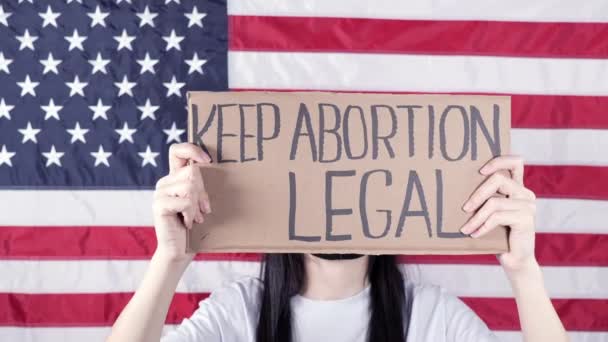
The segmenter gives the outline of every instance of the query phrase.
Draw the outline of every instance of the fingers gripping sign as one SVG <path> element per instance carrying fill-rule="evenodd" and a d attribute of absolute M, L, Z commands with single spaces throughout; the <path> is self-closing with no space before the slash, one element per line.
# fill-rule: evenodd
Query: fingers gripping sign
<path fill-rule="evenodd" d="M 194 222 L 201 224 L 204 220 L 204 215 L 211 213 L 211 204 L 205 188 L 202 172 L 202 168 L 210 163 L 210 158 L 200 147 L 189 143 L 171 144 L 169 151 L 169 174 L 158 180 L 154 194 L 154 208 L 155 226 L 158 242 L 158 250 L 167 254 L 174 259 L 179 259 L 186 256 L 186 238 L 183 229 L 191 229 Z"/>
<path fill-rule="evenodd" d="M 480 173 L 489 176 L 481 186 L 475 190 L 463 206 L 463 210 L 476 213 L 461 227 L 461 232 L 475 238 L 481 237 L 499 226 L 506 226 L 510 228 L 509 235 L 509 241 L 510 251 L 499 256 L 501 263 L 509 269 L 522 267 L 524 263 L 534 259 L 534 226 L 536 206 L 534 193 L 525 187 L 523 182 L 524 168 L 523 160 L 515 156 L 502 156 L 493 159 L 480 169 Z"/>

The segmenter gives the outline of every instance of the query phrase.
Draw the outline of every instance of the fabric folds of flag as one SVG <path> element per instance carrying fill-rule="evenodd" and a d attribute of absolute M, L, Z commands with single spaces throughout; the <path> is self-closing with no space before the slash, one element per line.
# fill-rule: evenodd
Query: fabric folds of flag
<path fill-rule="evenodd" d="M 507 2 L 472 0 L 455 2 L 382 0 L 296 1 L 262 0 L 197 1 L 193 0 L 8 0 L 0 2 L 0 275 L 0 341 L 67 341 L 102 340 L 139 283 L 155 245 L 151 209 L 154 182 L 167 172 L 168 144 L 184 141 L 186 123 L 185 90 L 315 90 L 408 93 L 506 94 L 512 97 L 512 150 L 526 159 L 525 184 L 537 193 L 537 256 L 545 276 L 545 285 L 573 341 L 608 342 L 608 113 L 608 3 L 602 0 L 578 2 L 539 0 L 532 3 L 521 0 Z M 522 340 L 512 291 L 494 256 L 403 256 L 399 257 L 411 277 L 443 286 L 465 300 L 504 341 Z M 185 273 L 169 311 L 166 330 L 182 322 L 212 290 L 240 276 L 259 274 L 259 254 L 200 254 Z"/>

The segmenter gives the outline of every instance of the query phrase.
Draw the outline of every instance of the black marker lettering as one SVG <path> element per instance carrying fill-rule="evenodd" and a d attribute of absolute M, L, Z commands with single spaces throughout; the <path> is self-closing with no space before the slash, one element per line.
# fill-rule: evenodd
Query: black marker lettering
<path fill-rule="evenodd" d="M 245 115 L 245 108 L 250 107 L 256 107 L 252 104 L 239 104 L 240 124 L 240 162 L 244 162 L 256 160 L 254 157 L 248 158 L 245 156 L 246 152 L 245 153 L 246 146 L 245 142 L 246 138 L 254 138 L 255 136 L 251 134 L 246 134 Z"/>
<path fill-rule="evenodd" d="M 290 202 L 289 211 L 289 240 L 303 241 L 308 242 L 316 242 L 321 241 L 321 236 L 306 236 L 296 235 L 296 229 L 295 225 L 296 219 L 296 200 L 297 196 L 296 191 L 296 177 L 295 173 L 290 171 L 289 174 L 289 204 Z"/>
<path fill-rule="evenodd" d="M 409 174 L 405 198 L 401 212 L 396 233 L 396 237 L 400 237 L 403 230 L 406 217 L 416 216 L 420 216 L 424 217 L 429 237 L 432 237 L 432 228 L 424 191 L 421 182 L 417 173 L 415 170 L 411 170 Z M 421 206 L 421 210 L 414 211 L 410 209 L 412 194 L 415 187 Z"/>
<path fill-rule="evenodd" d="M 387 105 L 371 105 L 372 125 L 372 158 L 377 160 L 379 153 L 379 146 L 378 141 L 382 140 L 384 144 L 388 154 L 392 160 L 395 156 L 394 152 L 390 143 L 390 139 L 396 135 L 397 131 L 397 120 L 395 112 L 393 108 Z M 386 135 L 382 136 L 379 133 L 379 128 L 378 109 L 380 108 L 387 109 L 391 119 L 391 128 L 390 132 Z"/>
<path fill-rule="evenodd" d="M 428 125 L 429 130 L 428 151 L 428 158 L 432 160 L 434 153 L 434 141 L 435 121 L 435 117 L 434 106 L 430 105 L 428 105 L 429 123 L 429 127 Z"/>
<path fill-rule="evenodd" d="M 494 104 L 493 107 L 493 117 L 492 121 L 493 131 L 493 138 L 490 134 L 489 130 L 485 124 L 478 108 L 472 105 L 470 106 L 471 116 L 471 155 L 472 160 L 477 160 L 478 155 L 477 136 L 477 129 L 480 128 L 490 148 L 493 157 L 499 156 L 501 154 L 500 135 L 500 129 L 499 125 L 500 119 L 500 109 L 498 105 Z"/>
<path fill-rule="evenodd" d="M 414 157 L 415 153 L 415 147 L 414 130 L 415 126 L 414 115 L 414 109 L 419 109 L 423 106 L 415 105 L 398 105 L 397 108 L 403 108 L 407 109 L 408 117 L 408 131 L 409 153 L 409 157 Z"/>
<path fill-rule="evenodd" d="M 290 160 L 295 160 L 300 136 L 308 136 L 313 161 L 317 161 L 317 149 L 310 114 L 305 104 L 301 103 L 299 108 L 298 115 L 291 144 Z M 302 132 L 303 126 L 304 124 L 305 126 L 306 133 Z"/>
<path fill-rule="evenodd" d="M 236 162 L 238 160 L 232 159 L 223 159 L 223 143 L 224 137 L 236 137 L 237 135 L 233 133 L 223 133 L 223 108 L 234 106 L 238 106 L 235 104 L 223 104 L 218 106 L 217 113 L 218 117 L 217 150 L 217 162 L 220 163 Z"/>
<path fill-rule="evenodd" d="M 346 171 L 326 171 L 325 178 L 325 187 L 326 189 L 325 194 L 326 228 L 326 241 L 340 241 L 351 240 L 352 236 L 350 234 L 332 235 L 333 225 L 333 216 L 342 215 L 351 215 L 353 211 L 350 208 L 346 209 L 343 208 L 337 209 L 332 208 L 332 177 L 350 177 L 355 175 L 355 170 L 348 170 Z"/>
<path fill-rule="evenodd" d="M 319 103 L 318 107 L 319 109 L 319 162 L 326 163 L 338 161 L 341 157 L 342 145 L 342 141 L 340 136 L 337 131 L 338 131 L 341 125 L 340 114 L 339 108 L 336 105 L 327 103 Z M 325 139 L 326 133 L 334 136 L 336 140 L 336 156 L 332 159 L 324 159 L 325 151 Z M 333 109 L 334 121 L 335 123 L 333 128 L 326 129 L 326 114 L 325 107 L 329 107 Z"/>
<path fill-rule="evenodd" d="M 267 140 L 271 140 L 277 138 L 279 134 L 280 130 L 280 113 L 279 108 L 276 104 L 270 103 L 258 103 L 257 106 L 257 128 L 258 132 L 257 134 L 257 138 L 258 160 L 263 161 L 263 142 Z M 264 116 L 262 108 L 264 106 L 268 106 L 273 109 L 274 121 L 273 119 L 274 125 L 273 130 L 271 135 L 267 136 L 264 135 Z"/>
<path fill-rule="evenodd" d="M 349 105 L 345 110 L 343 118 L 343 125 L 342 123 L 344 134 L 344 145 L 345 153 L 349 159 L 361 159 L 367 154 L 368 148 L 368 138 L 366 122 L 365 117 L 363 110 L 360 106 L 353 105 Z M 360 121 L 361 119 L 363 137 L 361 138 L 357 136 L 358 140 L 362 140 L 364 145 L 361 154 L 356 156 L 352 154 L 351 145 L 350 133 L 349 128 L 349 121 L 351 112 L 353 109 L 357 109 L 359 113 Z"/>
<path fill-rule="evenodd" d="M 198 131 L 199 123 L 199 118 L 198 105 L 192 103 L 192 111 L 193 129 L 195 133 L 194 138 L 194 143 L 202 147 L 202 148 L 207 155 L 211 156 L 202 139 L 203 135 L 207 132 L 211 125 L 214 119 L 216 110 L 216 104 L 212 105 L 211 109 L 206 121 L 202 128 Z"/>
<path fill-rule="evenodd" d="M 385 227 L 383 231 L 380 235 L 373 235 L 370 230 L 367 212 L 367 208 L 366 201 L 368 180 L 371 175 L 375 173 L 384 173 L 385 177 L 385 186 L 392 186 L 392 177 L 391 173 L 387 170 L 383 169 L 377 169 L 366 172 L 362 177 L 360 187 L 360 191 L 359 206 L 360 212 L 363 231 L 365 237 L 375 239 L 381 238 L 385 237 L 388 233 L 391 225 L 391 211 L 384 209 L 377 209 L 376 212 L 384 212 L 386 215 L 386 223 Z"/>
<path fill-rule="evenodd" d="M 443 183 L 442 170 L 436 168 L 435 173 L 436 183 L 437 185 L 436 192 L 437 230 L 437 236 L 440 238 L 463 238 L 468 236 L 460 232 L 444 232 L 443 229 Z"/>
<path fill-rule="evenodd" d="M 470 137 L 469 130 L 469 120 L 465 108 L 461 106 L 457 105 L 451 105 L 446 107 L 441 116 L 439 125 L 440 135 L 440 147 L 442 154 L 443 158 L 449 161 L 457 161 L 462 159 L 467 153 L 469 149 L 469 141 Z M 461 151 L 459 155 L 455 158 L 451 158 L 448 154 L 447 150 L 446 123 L 447 117 L 452 109 L 458 109 L 461 115 L 463 124 L 463 141 Z"/>

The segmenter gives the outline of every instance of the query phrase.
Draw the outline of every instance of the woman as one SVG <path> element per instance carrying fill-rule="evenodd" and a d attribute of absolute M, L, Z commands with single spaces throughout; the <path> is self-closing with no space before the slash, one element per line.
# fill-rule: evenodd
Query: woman
<path fill-rule="evenodd" d="M 351 341 L 412 342 L 498 341 L 489 329 L 463 302 L 436 286 L 416 285 L 404 279 L 392 256 L 381 256 L 300 254 L 266 255 L 263 280 L 252 278 L 243 279 L 216 291 L 187 319 L 175 330 L 163 337 L 162 341 L 245 341 L 249 342 L 330 341 L 334 342 Z M 186 244 L 184 230 L 192 227 L 193 222 L 202 222 L 211 209 L 199 168 L 210 162 L 210 158 L 197 146 L 184 143 L 172 145 L 169 152 L 170 173 L 158 181 L 154 195 L 155 226 L 158 244 L 143 282 L 117 320 L 107 341 L 159 341 L 169 305 L 179 279 L 194 255 L 184 253 Z M 523 163 L 520 158 L 505 156 L 493 159 L 479 171 L 489 178 L 471 195 L 462 210 L 475 213 L 460 230 L 474 238 L 482 236 L 499 225 L 510 226 L 510 251 L 498 256 L 514 291 L 524 339 L 528 341 L 568 341 L 567 335 L 547 295 L 539 266 L 534 255 L 534 194 L 523 186 Z"/>

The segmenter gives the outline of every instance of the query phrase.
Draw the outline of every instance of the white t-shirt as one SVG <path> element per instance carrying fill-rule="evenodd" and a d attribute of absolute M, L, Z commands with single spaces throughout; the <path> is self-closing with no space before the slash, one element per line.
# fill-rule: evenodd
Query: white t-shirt
<path fill-rule="evenodd" d="M 210 297 L 200 302 L 200 306 L 190 318 L 186 318 L 178 327 L 161 338 L 161 342 L 255 342 L 260 303 L 260 292 L 263 285 L 260 279 L 248 277 L 235 282 L 212 293 Z M 429 285 L 417 285 L 405 282 L 413 295 L 412 311 L 407 342 L 459 342 L 463 341 L 494 342 L 500 341 L 476 314 L 457 297 L 449 294 L 441 287 Z M 317 342 L 321 341 L 344 342 L 365 342 L 369 318 L 370 288 L 368 287 L 352 297 L 338 300 L 312 300 L 299 295 L 292 297 L 291 303 L 292 313 L 292 332 L 296 342 Z"/>

